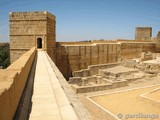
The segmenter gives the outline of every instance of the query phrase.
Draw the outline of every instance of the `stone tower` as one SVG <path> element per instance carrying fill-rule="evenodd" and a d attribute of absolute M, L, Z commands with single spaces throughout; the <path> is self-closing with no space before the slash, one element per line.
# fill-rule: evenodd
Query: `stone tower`
<path fill-rule="evenodd" d="M 157 42 L 160 43 L 160 30 L 157 35 Z"/>
<path fill-rule="evenodd" d="M 137 27 L 136 30 L 135 40 L 151 40 L 152 34 L 152 28 L 150 27 Z"/>
<path fill-rule="evenodd" d="M 24 53 L 34 46 L 40 49 L 46 50 L 54 62 L 55 62 L 56 58 L 55 59 L 56 53 L 56 17 L 53 15 L 45 11 L 43 12 L 12 12 L 8 15 L 10 15 L 10 55 L 11 63 L 12 63 L 16 60 Z"/>
<path fill-rule="evenodd" d="M 160 53 L 160 30 L 157 35 L 156 47 L 157 51 L 156 52 Z"/>

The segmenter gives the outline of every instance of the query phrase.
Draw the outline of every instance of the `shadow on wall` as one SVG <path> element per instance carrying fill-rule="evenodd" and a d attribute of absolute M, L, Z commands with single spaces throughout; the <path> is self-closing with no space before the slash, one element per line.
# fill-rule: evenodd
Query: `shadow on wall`
<path fill-rule="evenodd" d="M 56 55 L 57 53 L 56 60 L 56 65 L 60 71 L 66 79 L 67 80 L 69 80 L 69 77 L 73 76 L 72 75 L 71 67 L 71 63 L 69 61 L 68 55 L 66 50 L 65 47 L 57 47 L 59 48 L 55 51 L 57 52 Z"/>
<path fill-rule="evenodd" d="M 114 63 L 118 61 L 119 49 L 115 49 L 117 48 L 117 44 L 104 44 L 86 45 L 65 45 L 57 44 L 57 48 L 56 53 L 57 51 L 56 58 L 56 64 L 59 69 L 63 75 L 68 81 L 69 77 L 72 77 L 72 72 L 75 71 L 82 69 L 86 69 L 89 65 L 103 64 L 108 63 Z"/>
<path fill-rule="evenodd" d="M 37 48 L 41 49 L 42 47 L 42 38 L 38 38 L 37 41 Z"/>
<path fill-rule="evenodd" d="M 156 44 L 153 42 L 132 42 L 112 43 L 102 43 L 90 44 L 85 42 L 82 44 L 83 43 L 74 42 L 76 43 L 56 43 L 56 64 L 59 69 L 63 75 L 68 81 L 69 77 L 72 77 L 72 72 L 75 71 L 85 69 L 90 65 L 94 65 L 110 63 L 115 63 L 119 61 L 121 59 L 126 59 L 141 58 L 141 53 L 144 52 L 148 51 L 155 52 L 156 48 Z M 85 43 L 86 43 L 86 45 L 84 44 Z"/>
<path fill-rule="evenodd" d="M 37 55 L 36 53 L 34 60 L 32 64 L 32 66 L 29 73 L 28 78 L 26 82 L 25 87 L 22 94 L 18 107 L 14 116 L 14 119 L 12 120 L 28 120 L 29 118 L 30 113 L 32 108 L 32 97 L 34 89 L 33 88 L 34 81 L 36 69 L 37 59 Z"/>
<path fill-rule="evenodd" d="M 0 104 L 0 108 L 3 108 L 1 109 L 0 110 L 0 120 L 12 120 L 16 111 L 17 108 L 25 86 L 28 76 L 31 67 L 36 54 L 36 48 L 33 48 L 28 51 L 28 52 L 24 54 L 17 60 L 6 69 L 4 70 L 0 70 Z"/>

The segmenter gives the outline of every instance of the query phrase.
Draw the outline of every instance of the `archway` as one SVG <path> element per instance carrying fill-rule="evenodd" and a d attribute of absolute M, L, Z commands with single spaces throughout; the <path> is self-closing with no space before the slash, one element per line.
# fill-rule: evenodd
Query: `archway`
<path fill-rule="evenodd" d="M 37 40 L 37 48 L 42 48 L 42 40 L 43 39 L 39 38 Z"/>

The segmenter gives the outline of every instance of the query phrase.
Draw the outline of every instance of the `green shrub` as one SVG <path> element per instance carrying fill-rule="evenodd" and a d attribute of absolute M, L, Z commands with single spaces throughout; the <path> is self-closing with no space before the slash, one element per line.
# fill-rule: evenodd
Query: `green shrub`
<path fill-rule="evenodd" d="M 10 58 L 9 47 L 9 43 L 5 43 L 5 44 L 0 46 L 0 67 L 4 69 L 5 68 L 7 68 L 10 64 Z"/>

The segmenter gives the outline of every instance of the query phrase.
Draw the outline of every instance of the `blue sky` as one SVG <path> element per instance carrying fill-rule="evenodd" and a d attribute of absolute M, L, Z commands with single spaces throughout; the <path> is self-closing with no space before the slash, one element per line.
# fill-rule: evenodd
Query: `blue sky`
<path fill-rule="evenodd" d="M 56 27 L 57 41 L 79 41 L 83 40 L 104 39 L 134 39 L 135 33 L 135 27 L 140 26 L 151 26 L 153 30 L 153 36 L 157 35 L 158 31 L 160 31 L 160 0 L 42 0 L 1 0 L 0 5 L 0 42 L 7 41 L 9 42 L 9 12 L 14 12 L 37 11 L 47 11 L 55 15 L 56 15 L 56 23 L 57 21 Z"/>

